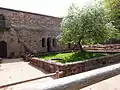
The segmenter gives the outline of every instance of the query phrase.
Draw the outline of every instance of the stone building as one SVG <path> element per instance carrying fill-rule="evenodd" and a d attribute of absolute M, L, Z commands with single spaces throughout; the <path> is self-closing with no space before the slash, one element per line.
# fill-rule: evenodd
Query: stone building
<path fill-rule="evenodd" d="M 56 38 L 60 33 L 61 32 L 60 27 L 61 18 L 50 16 L 44 15 L 28 12 L 21 11 L 9 9 L 3 8 L 1 6 L 0 11 L 0 57 L 4 58 L 9 57 L 20 57 L 20 56 L 29 52 L 30 53 L 38 53 L 51 52 L 55 51 L 62 50 L 66 49 L 68 47 L 65 45 L 59 45 L 61 44 L 57 43 Z"/>

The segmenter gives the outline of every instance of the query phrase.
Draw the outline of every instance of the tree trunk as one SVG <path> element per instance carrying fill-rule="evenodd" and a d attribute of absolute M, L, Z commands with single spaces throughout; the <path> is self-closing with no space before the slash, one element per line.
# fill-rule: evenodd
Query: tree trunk
<path fill-rule="evenodd" d="M 82 53 L 84 51 L 80 42 L 78 42 L 79 48 Z"/>

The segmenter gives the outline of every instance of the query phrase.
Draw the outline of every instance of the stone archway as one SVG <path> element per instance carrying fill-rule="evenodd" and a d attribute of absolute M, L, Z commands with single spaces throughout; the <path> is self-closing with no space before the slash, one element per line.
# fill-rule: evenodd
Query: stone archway
<path fill-rule="evenodd" d="M 52 52 L 51 43 L 51 38 L 48 38 L 47 41 L 47 52 Z"/>
<path fill-rule="evenodd" d="M 4 15 L 0 14 L 0 27 L 4 27 L 5 25 L 5 19 Z"/>
<path fill-rule="evenodd" d="M 6 58 L 7 56 L 7 43 L 5 41 L 1 41 L 0 44 L 0 58 Z"/>

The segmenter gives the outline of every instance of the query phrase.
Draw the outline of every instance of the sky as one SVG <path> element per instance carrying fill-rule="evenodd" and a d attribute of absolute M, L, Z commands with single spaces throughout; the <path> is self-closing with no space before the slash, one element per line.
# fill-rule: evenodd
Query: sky
<path fill-rule="evenodd" d="M 0 0 L 0 7 L 8 8 L 18 10 L 31 12 L 36 13 L 47 15 L 52 16 L 58 17 L 62 17 L 66 15 L 67 13 L 67 11 L 70 5 L 73 3 L 77 4 L 80 8 L 86 5 L 91 4 L 93 0 Z"/>

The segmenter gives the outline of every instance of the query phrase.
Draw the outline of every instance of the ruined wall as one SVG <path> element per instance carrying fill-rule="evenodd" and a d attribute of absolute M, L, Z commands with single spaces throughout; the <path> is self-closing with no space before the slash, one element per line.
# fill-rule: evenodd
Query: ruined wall
<path fill-rule="evenodd" d="M 52 39 L 59 35 L 61 31 L 60 30 L 60 26 L 61 18 L 54 17 L 50 16 L 48 16 L 37 14 L 26 12 L 18 11 L 9 9 L 1 8 L 0 9 L 0 14 L 3 14 L 5 17 L 6 22 L 9 26 L 11 28 L 7 31 L 2 32 L 4 33 L 0 33 L 0 41 L 5 41 L 7 44 L 7 51 L 8 57 L 11 56 L 11 55 L 16 57 L 21 55 L 28 51 L 32 53 L 47 52 L 47 39 L 50 38 L 51 40 L 51 47 L 52 51 L 56 51 L 62 49 L 62 46 L 61 49 L 59 44 L 57 44 L 54 48 L 52 44 Z M 42 38 L 45 38 L 45 47 L 42 47 Z M 64 47 L 63 48 L 64 50 Z"/>

